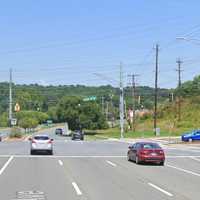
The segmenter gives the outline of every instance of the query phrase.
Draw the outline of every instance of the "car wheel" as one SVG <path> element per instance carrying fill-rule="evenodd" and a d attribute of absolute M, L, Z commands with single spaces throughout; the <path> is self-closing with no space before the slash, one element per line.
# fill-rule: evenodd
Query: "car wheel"
<path fill-rule="evenodd" d="M 188 138 L 190 139 L 187 141 L 192 142 L 193 141 L 192 138 Z"/>
<path fill-rule="evenodd" d="M 136 155 L 135 159 L 135 163 L 137 164 L 141 164 L 140 163 L 138 156 Z"/>
<path fill-rule="evenodd" d="M 164 162 L 162 160 L 159 164 L 160 166 L 164 166 Z"/>
<path fill-rule="evenodd" d="M 51 150 L 47 153 L 49 153 L 49 155 L 53 155 L 53 150 Z"/>
<path fill-rule="evenodd" d="M 34 155 L 35 152 L 32 150 L 30 152 L 31 155 Z"/>

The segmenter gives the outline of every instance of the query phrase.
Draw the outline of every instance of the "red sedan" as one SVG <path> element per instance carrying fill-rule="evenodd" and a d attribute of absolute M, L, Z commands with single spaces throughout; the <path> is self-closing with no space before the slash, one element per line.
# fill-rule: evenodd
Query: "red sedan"
<path fill-rule="evenodd" d="M 147 162 L 156 163 L 162 165 L 164 165 L 165 159 L 165 155 L 163 150 L 157 143 L 147 142 L 138 142 L 134 144 L 130 146 L 129 145 L 129 149 L 127 155 L 127 159 L 130 161 L 135 161 L 137 165 L 138 164 L 143 162 Z"/>

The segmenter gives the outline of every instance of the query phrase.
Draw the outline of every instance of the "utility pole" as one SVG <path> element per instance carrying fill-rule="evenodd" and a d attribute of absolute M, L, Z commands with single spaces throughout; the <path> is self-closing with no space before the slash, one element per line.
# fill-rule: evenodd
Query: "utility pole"
<path fill-rule="evenodd" d="M 136 80 L 135 82 L 136 76 L 140 76 L 137 74 L 132 74 L 127 76 L 131 77 L 132 94 L 132 105 L 133 117 L 132 126 L 132 130 L 135 131 L 135 129 L 136 123 L 135 125 L 136 119 L 135 113 L 136 107 Z"/>
<path fill-rule="evenodd" d="M 159 46 L 160 45 L 156 44 L 156 56 L 155 69 L 156 67 L 155 72 L 155 89 L 154 104 L 154 132 L 156 136 L 157 130 L 156 132 L 157 126 L 157 109 L 158 93 L 158 58 L 159 50 Z"/>
<path fill-rule="evenodd" d="M 110 102 L 106 101 L 106 113 L 105 111 L 106 115 L 106 119 L 108 122 L 108 118 L 109 108 L 109 103 Z"/>
<path fill-rule="evenodd" d="M 176 61 L 178 65 L 178 69 L 176 70 L 178 73 L 178 90 L 179 88 L 178 93 L 178 121 L 182 120 L 181 119 L 181 96 L 180 92 L 181 84 L 181 72 L 184 70 L 181 70 L 181 64 L 183 63 L 180 59 L 180 58 Z"/>
<path fill-rule="evenodd" d="M 102 113 L 104 116 L 104 97 L 102 95 L 101 99 L 102 107 Z"/>
<path fill-rule="evenodd" d="M 12 103 L 13 105 L 12 98 L 12 69 L 10 68 L 9 74 L 10 73 L 9 88 L 9 123 L 11 127 L 12 115 Z"/>
<path fill-rule="evenodd" d="M 122 63 L 120 63 L 120 104 L 119 108 L 120 112 L 120 128 L 121 138 L 125 137 L 124 136 L 124 98 L 123 83 L 123 76 L 122 67 Z"/>

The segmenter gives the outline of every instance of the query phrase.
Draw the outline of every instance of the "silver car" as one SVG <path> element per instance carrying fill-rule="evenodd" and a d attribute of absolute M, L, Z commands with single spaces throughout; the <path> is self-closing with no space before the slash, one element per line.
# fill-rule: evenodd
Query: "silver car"
<path fill-rule="evenodd" d="M 29 139 L 30 141 L 31 147 L 30 154 L 32 155 L 37 152 L 46 152 L 51 155 L 53 155 L 53 139 L 50 139 L 48 135 L 35 135 L 34 137 Z"/>

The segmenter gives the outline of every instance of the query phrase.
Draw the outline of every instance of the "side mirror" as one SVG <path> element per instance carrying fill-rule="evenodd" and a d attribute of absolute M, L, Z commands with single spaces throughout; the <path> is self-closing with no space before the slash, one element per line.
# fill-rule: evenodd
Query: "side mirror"
<path fill-rule="evenodd" d="M 130 149 L 132 149 L 132 146 L 127 147 Z"/>
<path fill-rule="evenodd" d="M 54 141 L 54 139 L 51 139 L 51 141 Z"/>
<path fill-rule="evenodd" d="M 27 140 L 32 141 L 32 138 L 31 137 Z"/>

